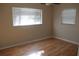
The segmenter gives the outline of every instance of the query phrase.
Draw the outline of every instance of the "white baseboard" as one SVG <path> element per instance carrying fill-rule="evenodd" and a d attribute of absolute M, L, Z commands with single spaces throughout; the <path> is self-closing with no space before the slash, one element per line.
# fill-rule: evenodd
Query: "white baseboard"
<path fill-rule="evenodd" d="M 75 44 L 79 46 L 79 43 L 74 41 L 69 40 L 64 38 L 56 37 L 54 37 L 52 38 L 56 38 L 67 42 Z"/>
<path fill-rule="evenodd" d="M 52 36 L 48 36 L 44 37 L 37 39 L 24 42 L 22 42 L 15 44 L 8 46 L 7 46 L 0 48 L 0 50 L 13 47 L 23 45 L 25 44 L 34 42 L 42 40 L 49 38 L 52 38 Z"/>

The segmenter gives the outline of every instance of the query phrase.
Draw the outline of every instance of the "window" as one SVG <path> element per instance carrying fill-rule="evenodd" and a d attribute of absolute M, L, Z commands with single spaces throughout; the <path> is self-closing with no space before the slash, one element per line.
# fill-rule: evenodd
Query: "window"
<path fill-rule="evenodd" d="M 64 9 L 62 12 L 62 23 L 65 24 L 75 24 L 76 13 L 76 9 Z"/>
<path fill-rule="evenodd" d="M 27 8 L 18 8 L 14 7 L 12 8 L 13 16 L 13 26 L 19 26 L 32 25 L 42 24 L 42 10 L 41 9 L 37 9 Z"/>

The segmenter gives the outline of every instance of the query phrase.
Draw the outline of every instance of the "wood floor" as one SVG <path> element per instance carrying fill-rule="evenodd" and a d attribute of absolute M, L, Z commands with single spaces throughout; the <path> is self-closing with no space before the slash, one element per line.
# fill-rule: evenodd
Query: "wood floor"
<path fill-rule="evenodd" d="M 58 39 L 52 38 L 48 38 L 50 39 L 47 39 L 36 42 L 31 43 L 24 45 L 14 47 L 2 50 L 0 50 L 0 56 L 40 56 L 38 55 L 45 56 L 76 56 L 77 54 L 77 48 L 78 50 L 77 45 L 72 44 Z"/>

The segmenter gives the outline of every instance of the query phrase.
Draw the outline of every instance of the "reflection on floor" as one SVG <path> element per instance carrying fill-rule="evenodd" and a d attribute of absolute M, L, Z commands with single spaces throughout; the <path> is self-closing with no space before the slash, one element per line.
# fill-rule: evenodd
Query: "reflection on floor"
<path fill-rule="evenodd" d="M 23 45 L 10 48 L 2 50 L 0 50 L 0 55 L 3 56 L 76 56 L 77 54 L 78 47 L 77 49 L 78 46 L 74 44 L 69 43 L 58 39 L 53 38 L 50 38 L 46 39 L 39 41 L 27 44 Z"/>
<path fill-rule="evenodd" d="M 39 51 L 32 53 L 26 56 L 42 56 L 42 55 L 44 52 L 44 50 L 40 50 L 42 51 Z"/>

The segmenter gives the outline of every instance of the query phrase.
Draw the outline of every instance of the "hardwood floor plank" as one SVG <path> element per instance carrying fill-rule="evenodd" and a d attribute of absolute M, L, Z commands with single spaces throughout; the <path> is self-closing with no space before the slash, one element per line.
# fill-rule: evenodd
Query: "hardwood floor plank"
<path fill-rule="evenodd" d="M 44 56 L 76 56 L 77 54 L 78 46 L 74 44 L 69 43 L 58 39 L 52 38 L 47 38 L 49 39 L 42 40 L 35 42 L 23 45 L 14 47 L 1 50 L 0 51 L 0 56 L 27 56 L 33 54 L 31 55 L 36 55 L 34 54 L 39 55 L 37 54 Z"/>

